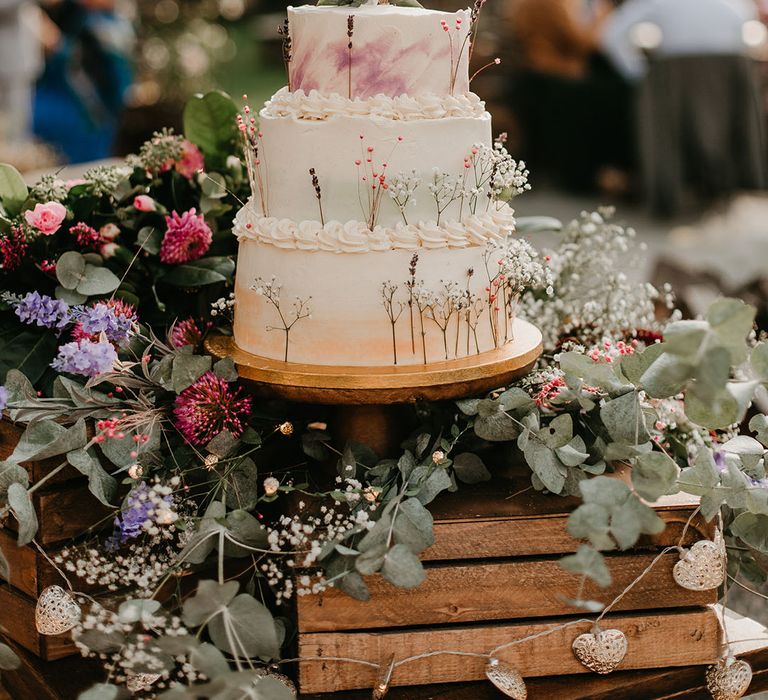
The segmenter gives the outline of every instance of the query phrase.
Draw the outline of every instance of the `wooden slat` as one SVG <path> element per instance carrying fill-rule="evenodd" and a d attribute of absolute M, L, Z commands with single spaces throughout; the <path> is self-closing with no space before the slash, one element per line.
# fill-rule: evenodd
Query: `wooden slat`
<path fill-rule="evenodd" d="M 10 589 L 6 586 L 0 586 L 0 610 L 9 611 L 11 614 L 4 614 L 1 619 L 5 634 L 27 650 L 40 657 L 47 660 L 52 660 L 78 653 L 69 633 L 53 637 L 44 637 L 38 634 L 35 625 L 35 607 L 36 601 Z"/>
<path fill-rule="evenodd" d="M 0 548 L 8 561 L 10 573 L 8 583 L 31 598 L 36 598 L 40 591 L 38 573 L 38 553 L 31 546 L 23 547 L 18 547 L 15 534 L 0 528 Z"/>
<path fill-rule="evenodd" d="M 574 608 L 565 601 L 576 595 L 581 577 L 562 570 L 557 559 L 534 560 L 428 566 L 426 580 L 417 588 L 409 590 L 394 587 L 378 575 L 366 579 L 372 598 L 367 602 L 355 600 L 334 587 L 319 595 L 301 596 L 297 599 L 299 632 L 308 632 L 398 627 L 491 620 L 509 620 L 574 614 Z M 658 561 L 644 578 L 619 603 L 616 610 L 637 610 L 704 606 L 717 602 L 717 591 L 694 592 L 681 588 L 672 580 L 672 568 L 679 559 L 677 552 L 671 552 Z M 650 565 L 655 554 L 628 554 L 609 557 L 607 561 L 613 578 L 612 584 L 604 589 L 587 583 L 583 595 L 588 599 L 610 602 Z"/>
<path fill-rule="evenodd" d="M 575 551 L 579 543 L 567 533 L 566 526 L 570 512 L 581 503 L 578 499 L 560 497 L 534 491 L 530 485 L 530 471 L 518 466 L 494 471 L 494 477 L 491 481 L 471 486 L 464 486 L 455 493 L 443 493 L 429 506 L 434 518 L 435 543 L 421 555 L 422 559 L 435 561 L 561 554 Z M 684 494 L 679 494 L 672 497 L 666 497 L 653 506 L 668 526 L 660 535 L 642 540 L 638 546 L 654 548 L 678 544 L 686 522 L 699 504 L 697 498 Z M 712 538 L 715 523 L 708 523 L 700 516 L 695 516 L 683 542 L 689 544 L 703 538 Z"/>
<path fill-rule="evenodd" d="M 402 658 L 441 649 L 456 650 L 484 654 L 499 645 L 553 628 L 563 623 L 562 619 L 504 624 L 462 626 L 456 625 L 425 630 L 320 633 L 301 635 L 299 641 L 299 657 L 352 657 L 380 664 L 393 655 Z M 646 669 L 664 666 L 683 666 L 706 663 L 717 657 L 721 634 L 715 614 L 709 609 L 695 609 L 685 612 L 616 615 L 606 620 L 605 626 L 621 629 L 628 637 L 628 651 L 620 669 Z M 513 665 L 524 676 L 550 676 L 589 673 L 572 654 L 571 643 L 577 635 L 590 629 L 590 623 L 581 623 L 497 652 L 497 657 Z M 484 678 L 484 659 L 451 655 L 435 655 L 394 669 L 392 686 L 459 682 Z M 330 692 L 360 688 L 372 688 L 376 679 L 376 670 L 366 666 L 345 662 L 307 660 L 299 663 L 299 674 L 302 693 Z"/>
<path fill-rule="evenodd" d="M 38 517 L 39 529 L 35 540 L 44 545 L 49 545 L 82 536 L 88 530 L 95 527 L 103 528 L 111 524 L 114 510 L 103 505 L 90 493 L 86 483 L 71 482 L 59 485 L 56 490 L 49 491 L 43 490 L 33 493 L 33 502 Z M 15 519 L 10 518 L 7 523 L 8 528 L 15 531 L 17 527 Z"/>

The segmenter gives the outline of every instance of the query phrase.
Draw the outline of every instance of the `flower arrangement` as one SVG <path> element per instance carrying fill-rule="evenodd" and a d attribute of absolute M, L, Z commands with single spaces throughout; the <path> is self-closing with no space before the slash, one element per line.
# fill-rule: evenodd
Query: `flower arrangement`
<path fill-rule="evenodd" d="M 754 329 L 754 309 L 734 299 L 719 299 L 702 320 L 682 320 L 675 312 L 658 321 L 655 307 L 672 304 L 667 292 L 632 283 L 615 270 L 635 251 L 632 232 L 612 222 L 610 210 L 583 215 L 562 229 L 560 245 L 542 255 L 520 238 L 488 252 L 487 269 L 467 272 L 488 277 L 488 298 L 478 298 L 460 281 L 425 290 L 414 254 L 402 284 L 382 287 L 383 309 L 416 351 L 428 328 L 441 333 L 445 356 L 469 354 L 477 323 L 489 323 L 500 340 L 510 333 L 505 321 L 512 306 L 543 329 L 546 353 L 530 376 L 486 396 L 420 408 L 421 427 L 410 435 L 396 459 L 383 459 L 361 445 L 334 445 L 321 409 L 263 403 L 245 392 L 231 359 L 213 360 L 201 347 L 210 324 L 226 325 L 233 305 L 228 285 L 233 266 L 227 235 L 234 203 L 248 180 L 231 160 L 238 143 L 237 127 L 207 133 L 193 115 L 203 109 L 238 110 L 220 96 L 200 98 L 188 112 L 186 139 L 163 131 L 123 168 L 93 171 L 77 184 L 46 178 L 30 190 L 7 170 L 0 182 L 2 264 L 0 410 L 25 428 L 23 439 L 1 466 L 0 514 L 17 519 L 20 545 L 33 542 L 37 528 L 30 485 L 20 463 L 46 455 L 85 474 L 94 497 L 115 510 L 110 531 L 89 533 L 61 553 L 55 562 L 76 593 L 80 581 L 121 593 L 115 604 L 78 597 L 84 609 L 72 632 L 82 654 L 100 659 L 105 669 L 104 697 L 119 697 L 121 686 L 179 700 L 220 693 L 290 698 L 290 687 L 267 667 L 282 660 L 286 637 L 285 605 L 293 598 L 334 586 L 361 600 L 370 596 L 365 578 L 377 572 L 396 587 L 417 587 L 426 576 L 418 555 L 434 541 L 428 506 L 441 492 L 491 478 L 490 459 L 521 460 L 530 467 L 532 488 L 582 498 L 567 527 L 582 546 L 561 565 L 604 586 L 610 578 L 602 552 L 627 548 L 664 525 L 646 502 L 680 490 L 700 496 L 703 515 L 723 518 L 731 581 L 765 581 L 768 420 L 752 403 L 756 391 L 768 384 L 768 345 Z M 309 313 L 309 299 L 281 307 L 279 280 L 259 281 L 257 288 L 286 335 Z M 524 188 L 520 165 L 484 168 L 478 148 L 478 169 L 499 193 Z M 338 476 L 328 483 L 311 463 L 336 458 Z M 403 209 L 414 189 L 405 181 L 393 186 Z M 607 477 L 621 463 L 631 469 L 628 483 Z M 602 605 L 575 594 L 574 604 L 594 611 Z M 0 646 L 0 669 L 13 665 L 11 650 Z M 174 584 L 182 574 L 194 585 L 184 594 Z M 543 224 L 523 220 L 519 235 Z M 208 173 L 199 175 L 200 154 Z"/>

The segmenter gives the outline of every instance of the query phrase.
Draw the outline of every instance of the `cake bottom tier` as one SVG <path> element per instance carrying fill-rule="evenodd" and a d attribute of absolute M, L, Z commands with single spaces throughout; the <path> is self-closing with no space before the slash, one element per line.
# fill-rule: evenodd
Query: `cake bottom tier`
<path fill-rule="evenodd" d="M 420 249 L 416 257 L 412 251 L 396 250 L 357 254 L 283 249 L 242 239 L 238 259 L 234 332 L 237 346 L 248 353 L 275 360 L 327 366 L 383 366 L 427 364 L 477 355 L 511 343 L 515 302 L 498 273 L 498 263 L 493 252 L 484 247 Z"/>

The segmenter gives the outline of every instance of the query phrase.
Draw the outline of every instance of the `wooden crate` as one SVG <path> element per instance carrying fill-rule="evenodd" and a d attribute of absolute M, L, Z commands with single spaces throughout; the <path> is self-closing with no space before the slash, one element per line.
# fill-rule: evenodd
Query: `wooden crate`
<path fill-rule="evenodd" d="M 397 589 L 378 576 L 369 577 L 370 602 L 358 602 L 336 589 L 297 599 L 299 657 L 350 657 L 378 663 L 440 649 L 486 653 L 497 645 L 559 626 L 571 619 L 589 617 L 565 602 L 577 594 L 580 578 L 559 568 L 558 560 L 579 545 L 566 532 L 567 517 L 578 501 L 543 495 L 529 488 L 529 476 L 514 471 L 476 487 L 442 495 L 430 508 L 435 518 L 435 544 L 423 553 L 427 580 L 415 590 Z M 604 625 L 624 630 L 630 648 L 620 668 L 625 670 L 683 666 L 706 663 L 717 657 L 720 634 L 716 616 L 707 606 L 716 602 L 716 591 L 692 592 L 675 585 L 671 573 L 679 555 L 671 551 L 624 597 L 607 618 Z M 677 544 L 698 503 L 689 496 L 666 497 L 654 507 L 668 526 L 661 535 L 643 540 L 635 550 L 606 557 L 614 581 L 606 590 L 588 583 L 581 595 L 609 603 L 647 568 L 661 548 Z M 572 640 L 591 626 L 582 623 L 507 649 L 497 655 L 528 677 L 589 673 L 571 653 Z M 484 677 L 483 659 L 452 655 L 437 655 L 397 668 L 392 679 L 393 687 L 478 680 Z M 298 664 L 302 693 L 320 693 L 373 687 L 377 674 L 371 667 L 345 662 L 307 660 Z M 713 535 L 713 528 L 698 515 L 692 519 L 683 541 L 686 545 Z"/>

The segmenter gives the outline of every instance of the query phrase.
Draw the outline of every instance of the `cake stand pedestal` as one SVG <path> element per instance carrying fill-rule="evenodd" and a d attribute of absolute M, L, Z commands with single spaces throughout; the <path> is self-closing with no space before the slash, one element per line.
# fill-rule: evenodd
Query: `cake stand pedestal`
<path fill-rule="evenodd" d="M 351 440 L 368 445 L 383 457 L 388 455 L 400 444 L 404 427 L 400 415 L 402 406 L 421 400 L 433 401 L 450 400 L 484 393 L 503 386 L 529 373 L 542 351 L 542 337 L 540 331 L 530 323 L 516 319 L 513 328 L 514 340 L 501 348 L 469 357 L 420 365 L 382 367 L 309 365 L 269 359 L 250 354 L 237 347 L 233 337 L 213 333 L 205 342 L 206 351 L 217 357 L 232 357 L 240 375 L 255 395 L 272 398 L 280 398 L 296 402 L 335 406 L 333 433 L 340 442 Z"/>

